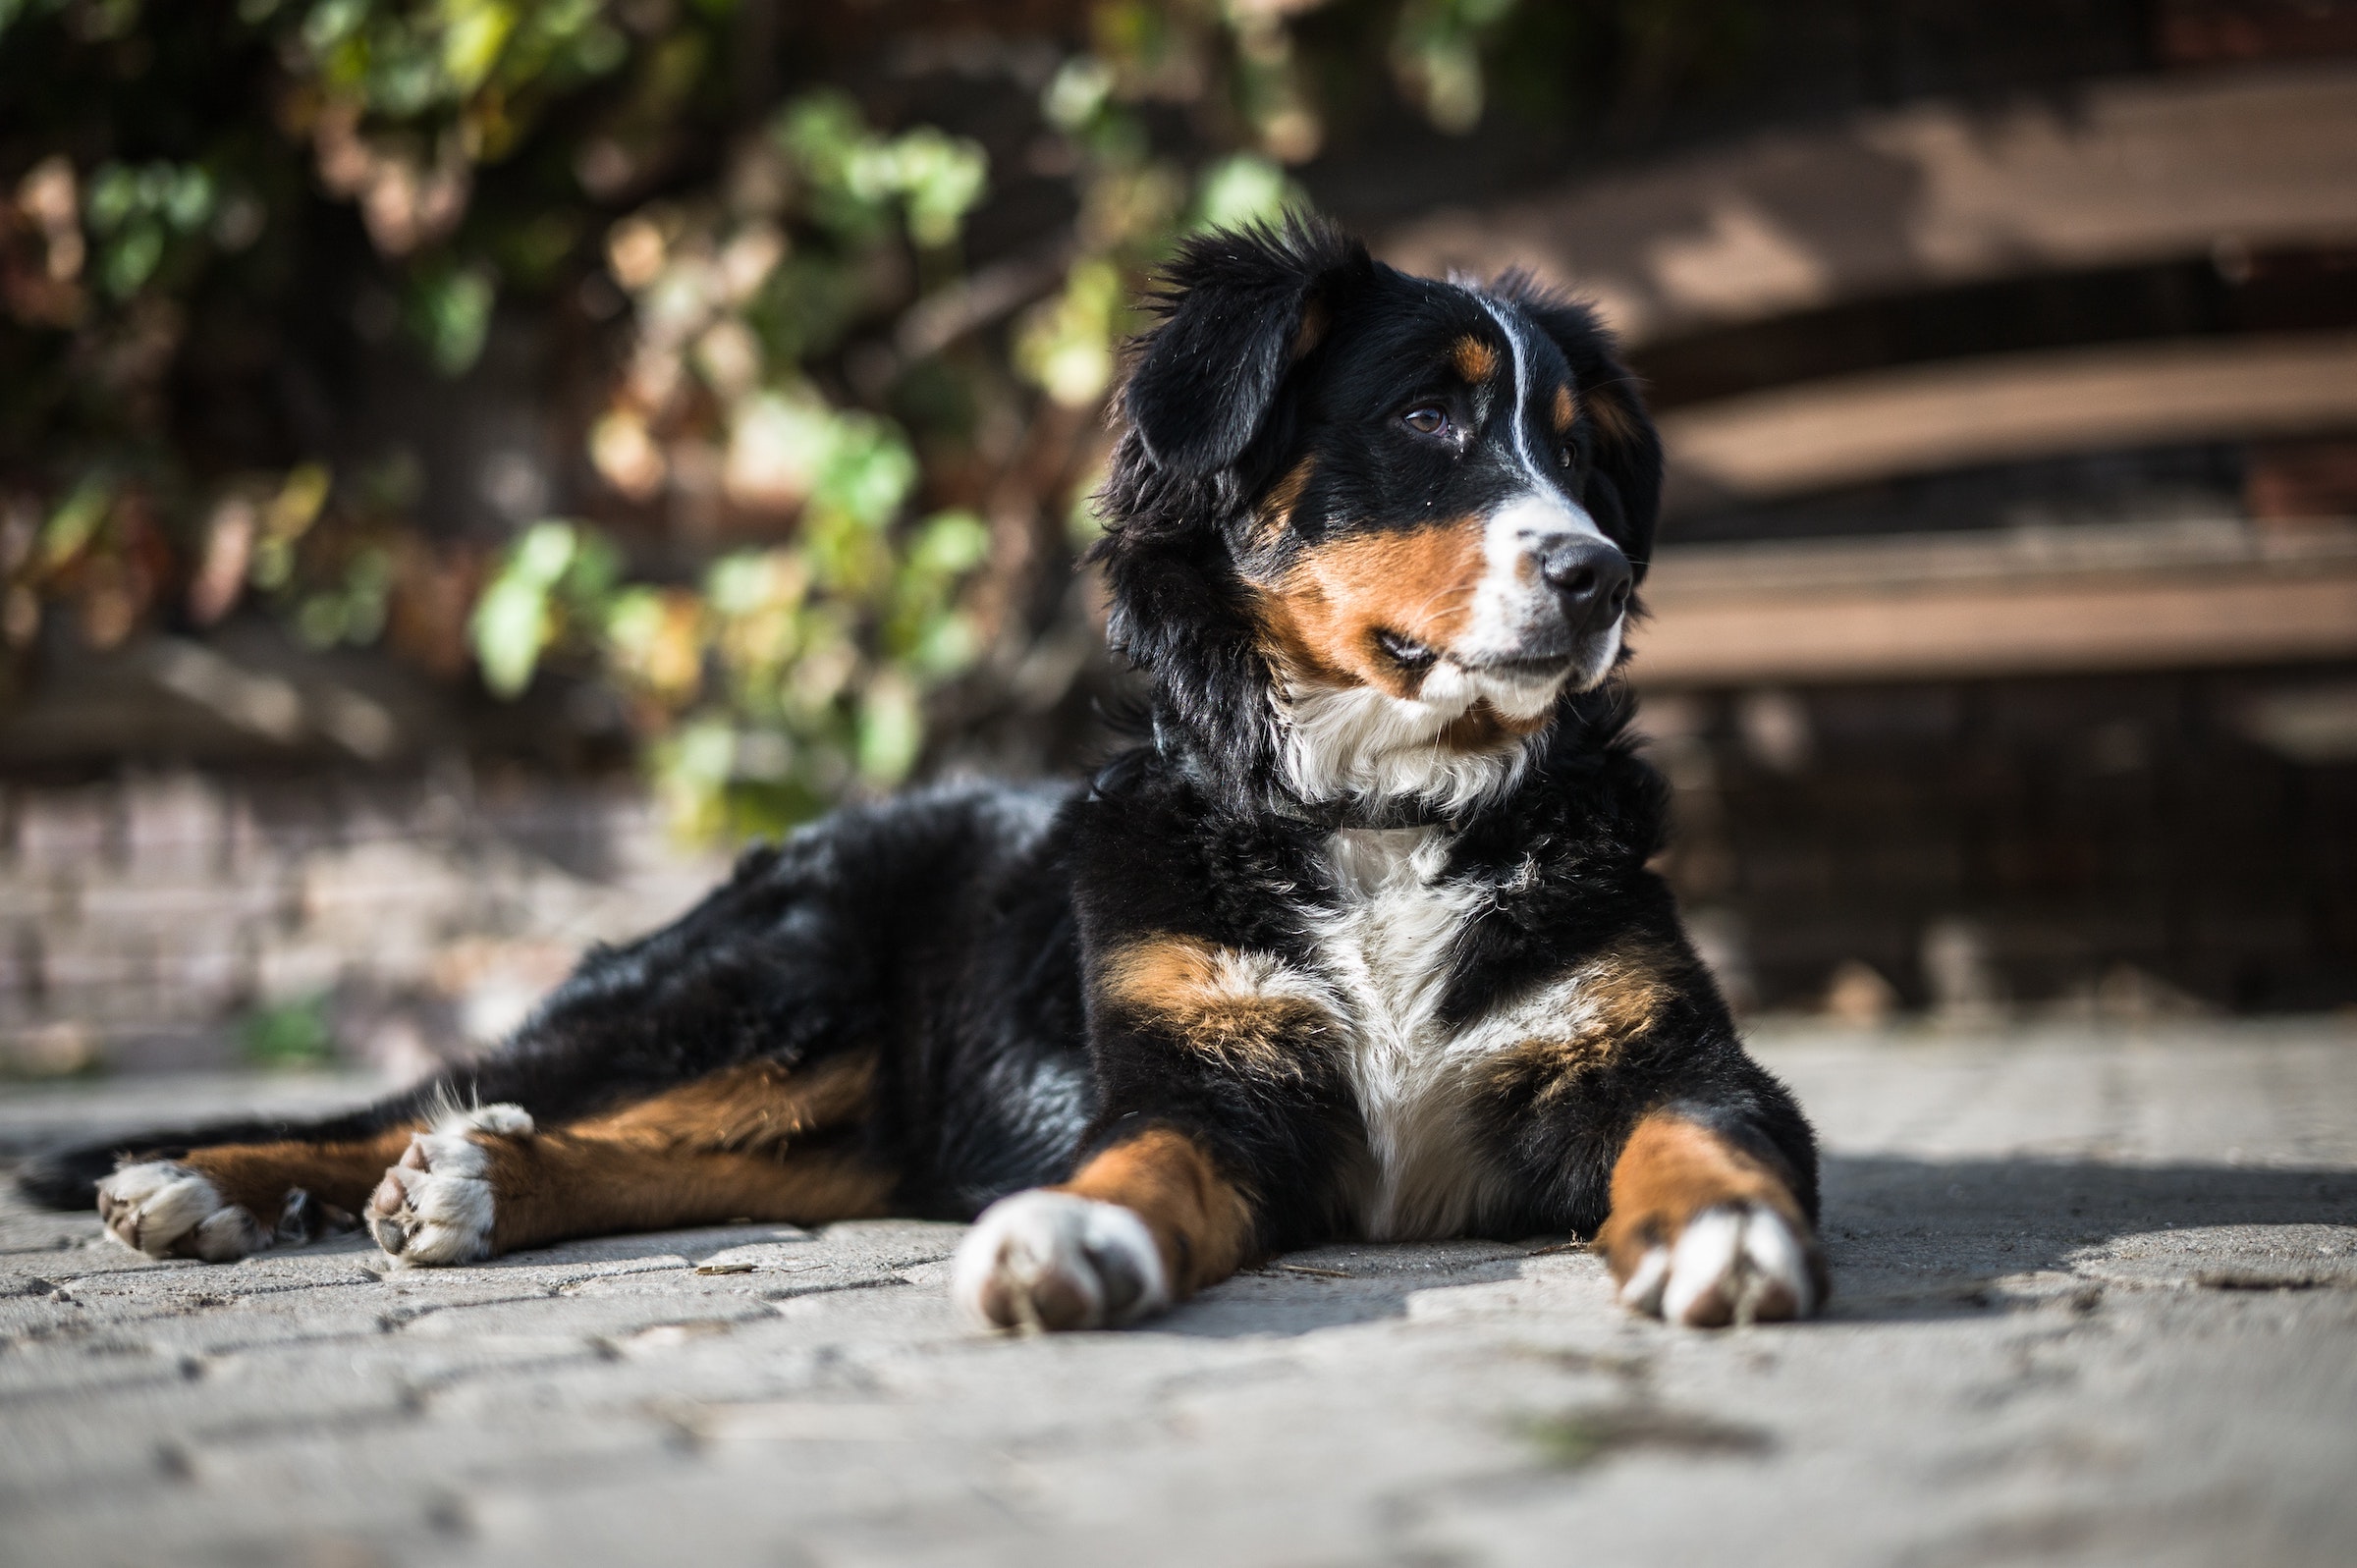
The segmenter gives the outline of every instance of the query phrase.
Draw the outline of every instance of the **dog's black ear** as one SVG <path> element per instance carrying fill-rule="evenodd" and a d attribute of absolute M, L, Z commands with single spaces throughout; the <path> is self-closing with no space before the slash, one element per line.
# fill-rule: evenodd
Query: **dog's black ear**
<path fill-rule="evenodd" d="M 1646 408 L 1638 380 L 1619 359 L 1613 337 L 1587 305 L 1546 292 L 1521 275 L 1510 275 L 1496 286 L 1497 292 L 1514 300 L 1556 343 L 1568 361 L 1579 402 L 1595 430 L 1595 460 L 1583 501 L 1598 523 L 1628 554 L 1640 582 L 1653 553 L 1663 480 L 1663 456 L 1660 438 Z"/>
<path fill-rule="evenodd" d="M 1250 446 L 1290 364 L 1316 345 L 1332 293 L 1349 275 L 1372 267 L 1364 246 L 1322 220 L 1294 216 L 1281 227 L 1216 231 L 1185 242 L 1166 271 L 1165 286 L 1150 303 L 1166 319 L 1147 336 L 1124 393 L 1124 412 L 1156 465 L 1176 474 L 1202 476 L 1233 463 Z"/>

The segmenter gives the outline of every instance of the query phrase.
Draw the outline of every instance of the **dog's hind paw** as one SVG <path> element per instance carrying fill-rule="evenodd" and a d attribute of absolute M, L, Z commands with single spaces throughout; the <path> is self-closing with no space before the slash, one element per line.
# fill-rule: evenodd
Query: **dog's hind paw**
<path fill-rule="evenodd" d="M 491 1106 L 446 1117 L 433 1131 L 416 1133 L 398 1163 L 390 1168 L 366 1204 L 365 1222 L 385 1254 L 405 1264 L 442 1266 L 481 1260 L 491 1255 L 496 1199 L 490 1175 L 491 1158 L 481 1136 L 525 1135 L 534 1130 L 530 1116 L 515 1106 Z"/>
<path fill-rule="evenodd" d="M 1619 1289 L 1622 1305 L 1686 1326 L 1717 1327 L 1734 1324 L 1790 1320 L 1811 1316 L 1822 1298 L 1822 1269 L 1812 1243 L 1785 1217 L 1767 1205 L 1738 1202 L 1715 1206 L 1693 1216 L 1671 1243 L 1648 1246 Z"/>
<path fill-rule="evenodd" d="M 215 1262 L 231 1262 L 271 1246 L 275 1236 L 246 1208 L 226 1202 L 208 1176 L 183 1163 L 157 1161 L 125 1165 L 97 1183 L 97 1208 L 110 1235 L 126 1245 L 155 1258 L 180 1257 Z"/>
<path fill-rule="evenodd" d="M 1162 1255 L 1144 1221 L 1128 1208 L 1064 1193 L 1036 1190 L 1006 1198 L 985 1211 L 957 1253 L 952 1291 L 959 1304 L 983 1324 L 1002 1328 L 1076 1329 L 1123 1325 L 1167 1309 L 1172 1298 Z"/>

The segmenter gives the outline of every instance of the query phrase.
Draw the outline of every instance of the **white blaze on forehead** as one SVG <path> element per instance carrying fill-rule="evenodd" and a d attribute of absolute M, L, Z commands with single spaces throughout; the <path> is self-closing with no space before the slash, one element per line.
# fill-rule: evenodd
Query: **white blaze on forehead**
<path fill-rule="evenodd" d="M 1533 454 L 1528 438 L 1529 414 L 1535 389 L 1531 366 L 1534 356 L 1525 325 L 1517 314 L 1510 315 L 1487 296 L 1475 295 L 1485 311 L 1492 317 L 1507 340 L 1513 370 L 1513 390 L 1510 418 L 1513 448 L 1536 496 L 1560 496 L 1562 490 Z"/>

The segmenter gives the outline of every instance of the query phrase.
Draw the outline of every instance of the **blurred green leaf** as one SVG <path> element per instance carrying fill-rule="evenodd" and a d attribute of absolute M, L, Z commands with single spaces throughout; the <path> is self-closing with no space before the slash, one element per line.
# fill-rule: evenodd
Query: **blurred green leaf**
<path fill-rule="evenodd" d="M 916 462 L 905 442 L 883 421 L 862 413 L 849 412 L 838 417 L 835 439 L 822 466 L 812 499 L 870 528 L 879 528 L 893 519 L 916 480 Z"/>
<path fill-rule="evenodd" d="M 1489 34 L 1512 13 L 1519 0 L 1406 0 L 1396 24 L 1392 53 L 1395 72 L 1403 89 L 1423 107 L 1427 117 L 1440 130 L 1454 135 L 1468 134 L 1479 123 L 1486 101 L 1481 52 Z"/>
<path fill-rule="evenodd" d="M 41 531 L 39 558 L 42 570 L 54 571 L 79 557 L 105 518 L 115 497 L 115 483 L 107 476 L 95 474 L 85 477 L 48 518 Z"/>
<path fill-rule="evenodd" d="M 903 780 L 915 761 L 923 740 L 922 719 L 915 691 L 904 678 L 889 671 L 879 673 L 864 691 L 860 705 L 857 753 L 860 774 L 871 785 L 888 786 Z"/>
<path fill-rule="evenodd" d="M 905 133 L 893 146 L 898 165 L 898 188 L 905 197 L 909 235 L 917 244 L 935 248 L 956 240 L 962 217 L 980 201 L 987 185 L 987 157 L 977 143 L 948 136 L 926 126 Z"/>
<path fill-rule="evenodd" d="M 1076 408 L 1093 405 L 1111 383 L 1115 365 L 1116 348 L 1125 322 L 1124 281 L 1122 271 L 1109 260 L 1089 260 L 1073 266 L 1061 295 L 1031 314 L 1018 338 L 1015 359 L 1022 372 L 1058 403 Z"/>
<path fill-rule="evenodd" d="M 956 240 L 963 216 L 979 201 L 987 185 L 987 156 L 979 144 L 921 125 L 893 139 L 871 133 L 853 100 L 837 90 L 809 93 L 783 112 L 775 123 L 775 135 L 814 188 L 816 217 L 845 238 L 873 234 L 896 199 L 903 205 L 909 237 L 920 246 L 937 247 Z"/>
<path fill-rule="evenodd" d="M 424 269 L 412 277 L 407 301 L 407 321 L 436 370 L 454 377 L 470 369 L 480 355 L 490 325 L 495 289 L 488 267 L 480 265 L 449 265 Z"/>
<path fill-rule="evenodd" d="M 238 1032 L 243 1056 L 252 1065 L 279 1070 L 316 1068 L 332 1063 L 336 1053 L 327 996 L 320 995 L 257 1008 L 244 1018 Z"/>
<path fill-rule="evenodd" d="M 472 92 L 489 75 L 517 23 L 515 10 L 494 0 L 442 0 L 445 28 L 442 41 L 442 65 L 457 92 Z"/>
<path fill-rule="evenodd" d="M 1231 228 L 1280 219 L 1288 208 L 1307 207 L 1306 199 L 1294 189 L 1275 162 L 1255 154 L 1238 154 L 1208 167 L 1199 181 L 1194 227 L 1198 229 Z"/>
<path fill-rule="evenodd" d="M 510 548 L 476 605 L 469 623 L 470 639 L 486 683 L 495 694 L 511 697 L 521 694 L 528 685 L 554 628 L 551 608 L 552 591 L 575 562 L 580 539 L 574 525 L 550 519 L 530 526 Z"/>
<path fill-rule="evenodd" d="M 470 637 L 486 683 L 495 694 L 507 697 L 519 696 L 529 684 L 549 630 L 547 586 L 509 574 L 496 578 L 478 600 L 470 621 Z"/>
<path fill-rule="evenodd" d="M 935 514 L 924 522 L 908 555 L 911 569 L 943 576 L 958 576 L 980 567 L 986 558 L 991 538 L 987 526 L 969 512 L 954 511 Z"/>
<path fill-rule="evenodd" d="M 1052 124 L 1069 133 L 1080 131 L 1090 123 L 1106 105 L 1115 84 L 1114 73 L 1103 61 L 1084 53 L 1068 58 L 1049 81 L 1041 100 L 1042 115 Z"/>

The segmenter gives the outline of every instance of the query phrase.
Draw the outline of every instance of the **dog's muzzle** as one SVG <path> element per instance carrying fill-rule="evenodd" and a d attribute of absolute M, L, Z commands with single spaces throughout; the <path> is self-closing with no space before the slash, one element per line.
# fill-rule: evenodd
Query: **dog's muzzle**
<path fill-rule="evenodd" d="M 1501 679 L 1555 685 L 1567 678 L 1583 688 L 1599 682 L 1614 665 L 1633 588 L 1634 570 L 1627 557 L 1581 512 L 1554 498 L 1534 495 L 1517 499 L 1495 514 L 1487 526 L 1487 568 L 1468 634 L 1453 653 L 1466 669 Z"/>

